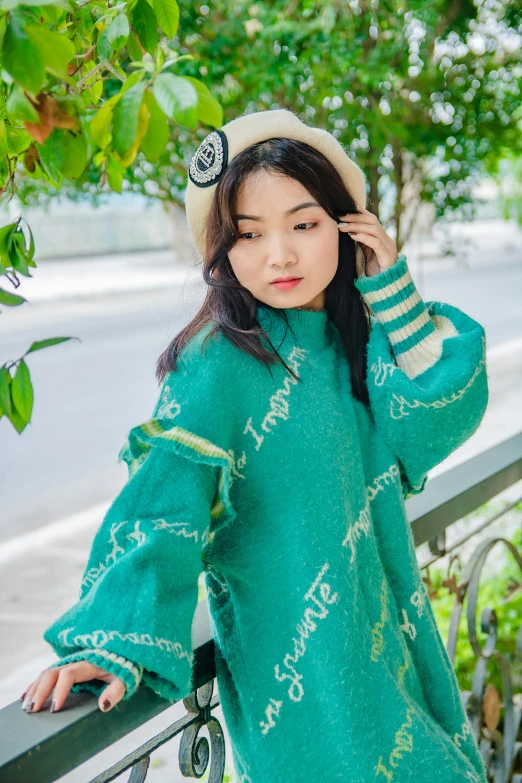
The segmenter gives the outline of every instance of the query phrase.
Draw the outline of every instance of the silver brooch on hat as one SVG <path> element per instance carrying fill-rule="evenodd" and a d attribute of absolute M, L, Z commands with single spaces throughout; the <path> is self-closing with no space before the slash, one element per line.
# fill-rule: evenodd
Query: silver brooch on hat
<path fill-rule="evenodd" d="M 215 130 L 208 134 L 201 143 L 191 161 L 188 174 L 191 181 L 198 187 L 208 187 L 214 184 L 220 177 L 227 165 L 228 161 L 228 145 L 226 135 L 220 130 Z"/>

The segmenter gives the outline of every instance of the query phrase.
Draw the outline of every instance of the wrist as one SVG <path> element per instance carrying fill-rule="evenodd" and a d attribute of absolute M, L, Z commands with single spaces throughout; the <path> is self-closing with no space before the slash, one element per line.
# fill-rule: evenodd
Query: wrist
<path fill-rule="evenodd" d="M 387 333 L 396 354 L 401 354 L 416 346 L 435 330 L 426 307 L 411 277 L 407 264 L 405 254 L 401 253 L 395 263 L 390 267 L 375 275 L 356 278 L 355 284 L 367 306 L 371 309 L 375 317 L 382 325 Z"/>
<path fill-rule="evenodd" d="M 130 661 L 124 657 L 103 649 L 95 649 L 88 648 L 71 653 L 48 667 L 53 668 L 81 661 L 89 663 L 119 678 L 124 682 L 126 689 L 124 699 L 132 695 L 138 688 L 142 679 L 143 667 Z M 86 688 L 96 694 L 107 684 L 101 682 L 99 687 L 92 687 L 92 682 L 98 679 L 94 677 L 90 686 Z M 74 685 L 72 690 L 80 690 L 84 683 L 79 683 L 77 689 Z"/>
<path fill-rule="evenodd" d="M 380 265 L 374 257 L 368 264 L 366 261 L 362 264 L 362 268 L 359 272 L 359 277 L 364 278 L 373 278 L 385 273 L 394 268 L 397 263 L 404 254 L 400 253 L 389 265 L 384 267 Z"/>
<path fill-rule="evenodd" d="M 366 277 L 374 277 L 385 272 L 386 272 L 392 268 L 397 263 L 398 257 L 393 263 L 386 267 L 380 267 L 375 271 L 367 273 Z"/>

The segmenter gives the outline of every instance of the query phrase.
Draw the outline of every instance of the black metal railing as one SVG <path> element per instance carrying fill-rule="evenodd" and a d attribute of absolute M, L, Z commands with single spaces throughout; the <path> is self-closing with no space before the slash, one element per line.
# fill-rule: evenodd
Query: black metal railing
<path fill-rule="evenodd" d="M 147 688 L 140 688 L 130 699 L 119 703 L 118 709 L 105 713 L 99 711 L 96 698 L 90 694 L 69 694 L 67 709 L 51 715 L 45 710 L 28 717 L 17 701 L 0 710 L 0 782 L 9 783 L 51 783 L 173 705 Z M 467 597 L 467 632 L 476 660 L 471 692 L 461 692 L 472 728 L 493 783 L 522 783 L 521 702 L 516 700 L 513 686 L 512 663 L 496 647 L 497 611 L 492 607 L 482 608 L 480 624 L 487 641 L 480 646 L 476 625 L 476 616 L 481 574 L 486 559 L 495 546 L 505 545 L 519 567 L 522 581 L 522 553 L 501 536 L 480 541 L 463 571 L 457 585 L 447 644 L 450 659 L 454 662 L 459 624 L 464 601 Z M 481 533 L 522 500 L 517 499 L 499 512 L 481 520 L 457 542 L 447 547 L 446 534 L 449 527 L 522 479 L 522 432 L 475 457 L 431 479 L 423 493 L 405 501 L 416 547 L 428 543 L 431 555 L 426 562 L 419 564 L 422 570 Z M 199 777 L 209 768 L 209 783 L 222 783 L 225 766 L 225 746 L 223 729 L 211 710 L 220 703 L 218 695 L 213 696 L 215 677 L 212 636 L 206 601 L 200 601 L 193 624 L 194 670 L 195 691 L 183 701 L 187 714 L 89 783 L 107 783 L 127 770 L 132 770 L 128 783 L 140 783 L 145 780 L 153 751 L 180 733 L 179 761 L 182 774 L 187 777 Z M 503 694 L 494 693 L 486 683 L 488 662 L 492 660 L 501 669 Z M 522 621 L 517 632 L 515 657 L 522 663 Z M 208 731 L 211 743 L 199 733 L 204 726 Z"/>

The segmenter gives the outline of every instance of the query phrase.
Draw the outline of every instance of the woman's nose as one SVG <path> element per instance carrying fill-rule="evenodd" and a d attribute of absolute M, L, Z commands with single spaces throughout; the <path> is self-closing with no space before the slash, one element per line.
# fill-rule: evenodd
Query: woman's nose
<path fill-rule="evenodd" d="M 276 236 L 271 239 L 268 254 L 268 263 L 274 265 L 283 267 L 289 264 L 293 264 L 297 259 L 296 254 L 291 245 L 291 241 L 282 236 Z"/>

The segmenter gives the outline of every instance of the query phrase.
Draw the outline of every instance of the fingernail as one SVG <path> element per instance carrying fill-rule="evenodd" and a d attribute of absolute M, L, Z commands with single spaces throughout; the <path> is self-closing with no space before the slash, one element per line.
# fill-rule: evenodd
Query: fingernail
<path fill-rule="evenodd" d="M 53 700 L 50 707 L 50 711 L 51 713 L 55 711 L 56 707 L 56 704 L 54 700 Z"/>
<path fill-rule="evenodd" d="M 31 698 L 27 696 L 21 706 L 22 711 L 23 710 L 27 710 L 32 703 Z"/>
<path fill-rule="evenodd" d="M 339 225 L 337 226 L 344 227 L 348 225 L 348 223 L 344 222 L 340 222 L 336 224 Z"/>
<path fill-rule="evenodd" d="M 26 692 L 24 692 L 20 698 L 20 702 L 21 700 L 22 704 L 26 696 Z"/>
<path fill-rule="evenodd" d="M 105 699 L 102 704 L 102 710 L 104 711 L 108 711 L 111 707 L 111 702 L 107 699 Z"/>
<path fill-rule="evenodd" d="M 35 705 L 34 701 L 31 701 L 31 702 L 27 711 L 28 712 L 32 712 Z"/>

